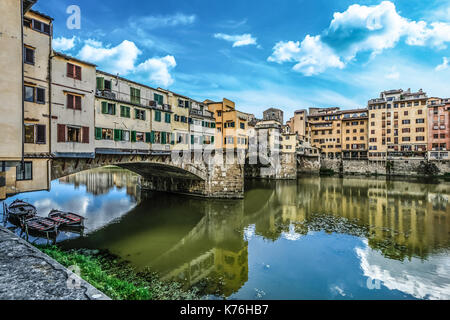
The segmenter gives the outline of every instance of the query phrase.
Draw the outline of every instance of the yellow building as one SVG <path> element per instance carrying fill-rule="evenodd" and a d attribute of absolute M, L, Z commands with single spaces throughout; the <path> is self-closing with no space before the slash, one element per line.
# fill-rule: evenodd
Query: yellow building
<path fill-rule="evenodd" d="M 306 136 L 307 128 L 307 117 L 308 115 L 307 110 L 297 110 L 299 111 L 295 111 L 294 116 L 287 123 L 290 129 L 290 132 L 298 135 L 300 139 L 304 138 Z"/>
<path fill-rule="evenodd" d="M 400 90 L 395 90 L 385 91 L 380 94 L 380 98 L 370 100 L 368 103 L 369 115 L 369 158 L 375 160 L 383 160 L 387 158 L 398 157 L 425 157 L 427 152 L 427 138 L 428 134 L 427 121 L 427 102 L 428 98 L 425 92 L 421 90 L 413 94 L 410 89 L 406 91 Z"/>
<path fill-rule="evenodd" d="M 204 102 L 208 107 L 209 111 L 213 112 L 216 124 L 216 131 L 217 137 L 215 141 L 216 148 L 220 149 L 224 148 L 226 149 L 230 148 L 235 149 L 248 149 L 248 132 L 247 134 L 249 114 L 238 111 L 234 102 L 224 98 L 222 102 L 215 102 L 208 100 Z"/>
<path fill-rule="evenodd" d="M 168 98 L 168 103 L 171 107 L 173 112 L 172 127 L 172 133 L 174 136 L 174 143 L 173 148 L 177 150 L 188 150 L 190 145 L 189 122 L 189 118 L 190 110 L 192 103 L 191 99 L 189 98 L 161 88 L 158 88 L 158 90 L 167 94 Z"/>
<path fill-rule="evenodd" d="M 359 110 L 352 110 L 342 111 L 341 125 L 342 141 L 342 155 L 343 159 L 367 159 L 368 145 L 368 114 L 367 109 L 361 109 Z"/>
<path fill-rule="evenodd" d="M 341 121 L 342 115 L 339 108 L 329 108 L 323 109 L 315 108 L 311 108 L 308 118 L 308 134 L 311 140 L 312 146 L 321 149 L 322 156 L 331 159 L 341 158 L 342 148 L 342 134 Z"/>

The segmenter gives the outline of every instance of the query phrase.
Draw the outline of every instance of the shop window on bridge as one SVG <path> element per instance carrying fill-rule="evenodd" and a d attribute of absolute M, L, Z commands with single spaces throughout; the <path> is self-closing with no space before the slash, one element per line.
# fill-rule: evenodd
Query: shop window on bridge
<path fill-rule="evenodd" d="M 81 141 L 81 128 L 79 127 L 67 126 L 67 142 L 71 142 L 80 143 Z"/>
<path fill-rule="evenodd" d="M 102 129 L 102 140 L 113 140 L 113 129 Z"/>
<path fill-rule="evenodd" d="M 19 181 L 26 181 L 33 180 L 32 163 L 33 162 L 23 162 L 25 163 L 20 163 L 16 168 L 16 180 Z"/>

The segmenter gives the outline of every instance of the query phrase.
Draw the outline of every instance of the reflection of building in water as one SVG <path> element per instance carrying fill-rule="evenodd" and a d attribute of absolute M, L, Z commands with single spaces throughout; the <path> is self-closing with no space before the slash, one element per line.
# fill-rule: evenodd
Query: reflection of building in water
<path fill-rule="evenodd" d="M 105 195 L 112 189 L 115 187 L 120 190 L 121 189 L 126 188 L 127 194 L 132 197 L 138 202 L 140 201 L 140 176 L 130 171 L 117 168 L 101 168 L 83 172 L 59 179 L 60 183 L 72 184 L 76 187 L 82 186 L 86 186 L 86 191 L 95 195 Z"/>
<path fill-rule="evenodd" d="M 21 163 L 17 163 L 17 167 L 15 166 L 8 167 L 5 162 L 0 162 L 0 200 L 6 199 L 7 197 L 22 193 L 46 190 L 50 190 L 51 181 L 50 180 L 50 170 L 49 165 L 50 161 L 46 159 L 34 159 L 29 161 L 28 160 L 24 162 L 24 167 Z M 22 167 L 26 169 L 22 172 Z M 2 164 L 5 166 L 2 168 Z"/>
<path fill-rule="evenodd" d="M 259 189 L 260 195 L 253 190 L 247 193 L 245 197 L 252 197 L 259 201 L 259 211 L 250 223 L 255 223 L 255 233 L 274 241 L 287 234 L 294 240 L 292 226 L 298 235 L 304 234 L 319 226 L 325 230 L 345 233 L 349 231 L 341 226 L 349 227 L 342 218 L 350 220 L 358 229 L 356 234 L 366 235 L 372 248 L 380 249 L 386 256 L 398 259 L 415 256 L 425 257 L 435 249 L 450 247 L 450 185 L 445 183 L 437 184 L 426 184 L 407 181 L 391 181 L 372 179 L 349 179 L 312 177 L 301 179 L 298 184 L 283 182 L 273 182 L 269 188 L 275 192 L 266 198 L 262 196 L 263 189 Z M 337 219 L 333 224 L 330 220 L 317 222 L 323 215 L 332 216 Z M 333 225 L 323 225 L 329 222 Z M 266 202 L 260 201 L 265 198 Z"/>
<path fill-rule="evenodd" d="M 448 216 L 450 211 L 450 186 L 446 184 L 425 184 L 402 181 L 391 182 L 384 180 L 343 179 L 333 178 L 322 179 L 312 178 L 302 180 L 299 186 L 298 220 L 314 218 L 315 214 L 330 214 L 334 216 L 355 220 L 358 225 L 370 227 L 369 245 L 382 249 L 388 256 L 401 258 L 415 256 L 425 257 L 429 253 L 435 249 L 450 246 L 450 220 Z"/>
<path fill-rule="evenodd" d="M 236 252 L 218 248 L 214 248 L 193 260 L 183 265 L 164 276 L 163 280 L 170 280 L 182 283 L 188 287 L 191 287 L 203 282 L 206 287 L 202 289 L 207 293 L 211 294 L 220 293 L 223 297 L 228 297 L 237 292 L 248 280 L 248 245 L 246 242 L 245 245 L 240 251 Z"/>

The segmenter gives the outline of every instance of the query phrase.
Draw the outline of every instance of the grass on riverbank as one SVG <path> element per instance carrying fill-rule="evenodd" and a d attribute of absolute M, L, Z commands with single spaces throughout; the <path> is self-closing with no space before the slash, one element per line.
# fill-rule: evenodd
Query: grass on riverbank
<path fill-rule="evenodd" d="M 40 246 L 39 249 L 66 267 L 77 266 L 80 268 L 82 278 L 114 300 L 196 300 L 200 298 L 195 290 L 187 291 L 183 290 L 180 284 L 164 282 L 159 280 L 156 274 L 149 272 L 151 271 L 138 272 L 126 262 L 105 252 L 100 252 L 96 250 L 75 250 L 65 251 L 55 246 L 47 247 Z"/>

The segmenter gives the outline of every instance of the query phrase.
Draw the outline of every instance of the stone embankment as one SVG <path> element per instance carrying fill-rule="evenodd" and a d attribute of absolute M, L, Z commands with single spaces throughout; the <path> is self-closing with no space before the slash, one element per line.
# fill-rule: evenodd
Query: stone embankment
<path fill-rule="evenodd" d="M 60 264 L 8 230 L 0 226 L 0 300 L 110 300 L 107 296 L 82 279 L 77 275 Z"/>

